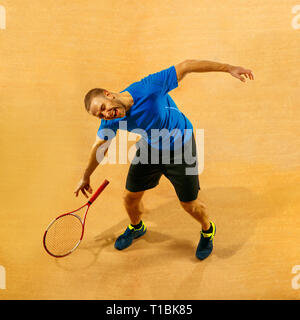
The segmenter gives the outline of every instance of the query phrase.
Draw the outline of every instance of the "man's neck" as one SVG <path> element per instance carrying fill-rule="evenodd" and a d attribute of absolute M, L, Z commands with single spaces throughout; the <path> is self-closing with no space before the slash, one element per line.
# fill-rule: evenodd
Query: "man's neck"
<path fill-rule="evenodd" d="M 117 94 L 117 98 L 125 105 L 126 111 L 126 112 L 133 106 L 134 102 L 134 101 L 131 95 L 128 91 L 124 91 L 126 92 L 118 93 Z"/>

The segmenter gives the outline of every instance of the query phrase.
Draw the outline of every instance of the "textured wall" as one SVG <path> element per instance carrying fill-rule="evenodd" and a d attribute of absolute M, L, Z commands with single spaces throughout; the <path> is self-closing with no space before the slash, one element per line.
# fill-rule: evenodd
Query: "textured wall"
<path fill-rule="evenodd" d="M 203 298 L 200 288 L 190 286 L 197 280 L 202 282 L 202 289 L 218 274 L 219 278 L 208 298 L 296 298 L 297 292 L 290 287 L 291 268 L 300 262 L 290 242 L 281 243 L 277 238 L 281 227 L 299 240 L 299 226 L 296 215 L 299 192 L 300 120 L 299 90 L 300 78 L 300 10 L 295 1 L 254 0 L 244 1 L 239 0 L 215 1 L 145 0 L 75 1 L 0 0 L 0 145 L 1 149 L 0 194 L 2 202 L 0 232 L 1 264 L 6 267 L 8 289 L 0 291 L 4 298 L 138 298 Z M 219 241 L 228 245 L 216 251 L 213 269 L 198 272 L 181 250 L 180 261 L 174 261 L 174 269 L 182 270 L 185 262 L 187 273 L 172 279 L 175 288 L 166 282 L 162 289 L 155 287 L 155 275 L 147 275 L 150 283 L 131 291 L 126 286 L 136 276 L 128 272 L 128 278 L 120 280 L 116 274 L 111 274 L 123 290 L 115 292 L 106 278 L 99 277 L 99 270 L 109 276 L 111 268 L 109 264 L 103 266 L 104 259 L 120 264 L 110 244 L 87 275 L 67 272 L 68 268 L 60 268 L 42 252 L 41 237 L 45 226 L 57 213 L 80 205 L 83 198 L 73 198 L 73 192 L 84 168 L 99 122 L 84 111 L 83 96 L 91 88 L 100 86 L 116 93 L 143 77 L 178 63 L 186 59 L 210 60 L 243 66 L 254 71 L 255 81 L 243 83 L 227 74 L 216 73 L 202 74 L 189 74 L 170 95 L 196 128 L 205 129 L 205 167 L 200 179 L 212 216 L 220 224 Z M 105 177 L 112 181 L 104 203 L 98 202 L 94 207 L 103 214 L 91 217 L 90 237 L 117 224 L 112 232 L 119 233 L 128 222 L 121 201 L 128 165 L 106 165 L 105 170 L 99 169 L 92 179 L 94 189 Z M 148 199 L 149 211 L 159 208 L 167 214 L 166 201 L 176 201 L 175 192 L 165 179 Z M 275 253 L 261 266 L 263 253 L 273 251 L 272 242 L 282 252 L 283 264 L 276 264 Z M 252 235 L 242 237 L 242 244 L 230 243 L 234 227 Z M 154 254 L 158 255 L 160 246 L 164 238 L 154 234 Z M 178 217 L 185 216 L 181 223 L 189 225 L 190 219 L 181 212 L 179 207 L 173 207 Z M 157 271 L 161 282 L 168 271 L 162 263 Z M 274 277 L 280 281 L 275 289 L 266 271 L 273 270 Z M 53 285 L 57 276 L 68 282 L 67 287 Z M 167 222 L 159 215 L 152 214 L 158 225 Z M 261 279 L 262 289 L 250 285 L 257 279 Z M 235 264 L 235 278 L 226 262 Z M 144 272 L 142 260 L 137 273 L 141 278 Z M 269 237 L 269 247 L 262 246 L 265 235 Z M 121 262 L 124 270 L 130 266 L 129 259 Z M 23 290 L 30 280 L 33 292 Z M 93 280 L 98 276 L 103 285 L 98 287 Z M 195 232 L 198 228 L 193 220 L 190 228 Z M 261 230 L 263 222 L 267 222 L 268 228 Z M 287 245 L 290 249 L 289 256 L 284 250 Z M 44 266 L 40 270 L 35 270 L 37 264 Z M 190 239 L 188 230 L 183 239 Z M 192 243 L 197 244 L 198 232 Z M 244 250 L 234 249 L 240 245 Z"/>

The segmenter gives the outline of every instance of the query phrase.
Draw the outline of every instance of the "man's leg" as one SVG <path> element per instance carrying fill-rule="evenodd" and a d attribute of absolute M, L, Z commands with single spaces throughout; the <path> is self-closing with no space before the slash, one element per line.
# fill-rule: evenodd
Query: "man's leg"
<path fill-rule="evenodd" d="M 142 202 L 142 198 L 144 194 L 144 191 L 136 192 L 131 192 L 125 189 L 123 198 L 125 207 L 129 217 L 132 225 L 137 225 L 140 223 L 142 214 L 144 213 L 144 207 Z"/>
<path fill-rule="evenodd" d="M 206 206 L 202 201 L 198 199 L 198 192 L 200 188 L 198 177 L 198 175 L 187 175 L 182 171 L 186 169 L 184 165 L 173 166 L 171 165 L 166 167 L 165 176 L 170 180 L 174 187 L 181 205 L 184 209 L 187 212 L 202 225 L 202 229 L 199 243 L 198 244 L 196 252 L 196 257 L 201 260 L 206 259 L 211 253 L 213 249 L 213 241 L 216 231 L 216 227 L 214 223 L 209 220 L 206 210 Z"/>
<path fill-rule="evenodd" d="M 185 210 L 187 212 L 194 218 L 202 225 L 201 237 L 196 250 L 196 255 L 198 259 L 203 260 L 207 258 L 211 253 L 213 249 L 213 241 L 216 231 L 216 227 L 214 223 L 210 221 L 206 212 L 206 207 L 202 201 L 197 199 L 189 202 L 184 202 L 180 201 L 181 205 Z"/>
<path fill-rule="evenodd" d="M 187 212 L 202 225 L 202 230 L 208 230 L 210 227 L 210 222 L 206 212 L 206 208 L 205 204 L 201 201 L 197 199 L 192 201 L 186 202 L 180 201 L 181 206 L 183 207 L 186 212 Z"/>
<path fill-rule="evenodd" d="M 124 204 L 129 217 L 131 222 L 128 226 L 124 233 L 118 237 L 115 243 L 115 248 L 119 250 L 123 250 L 131 245 L 133 240 L 140 237 L 146 233 L 147 229 L 144 223 L 141 219 L 144 209 L 143 204 L 141 200 L 144 193 L 144 191 L 135 192 L 131 192 L 125 189 L 124 196 Z"/>

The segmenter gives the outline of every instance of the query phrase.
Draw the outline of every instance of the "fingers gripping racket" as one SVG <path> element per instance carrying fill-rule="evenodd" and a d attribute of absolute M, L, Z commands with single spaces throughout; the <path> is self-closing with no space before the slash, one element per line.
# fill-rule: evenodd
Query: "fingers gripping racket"
<path fill-rule="evenodd" d="M 43 240 L 43 244 L 45 249 L 47 253 L 54 257 L 64 257 L 68 255 L 74 251 L 78 247 L 80 243 L 83 238 L 85 226 L 86 218 L 89 209 L 92 204 L 97 198 L 104 189 L 109 183 L 109 181 L 105 180 L 102 184 L 92 196 L 86 204 L 77 209 L 59 216 L 50 223 L 47 228 L 44 234 Z M 86 207 L 82 220 L 80 217 L 77 212 Z"/>

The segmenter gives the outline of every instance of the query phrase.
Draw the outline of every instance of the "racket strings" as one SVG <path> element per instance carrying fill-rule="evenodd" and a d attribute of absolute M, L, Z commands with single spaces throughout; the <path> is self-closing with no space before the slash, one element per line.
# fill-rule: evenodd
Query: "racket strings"
<path fill-rule="evenodd" d="M 65 255 L 69 253 L 76 247 L 78 243 L 81 238 L 82 232 L 82 224 L 80 219 L 72 214 L 68 214 L 55 220 L 53 224 L 49 228 L 45 237 L 45 245 L 49 252 L 55 256 L 61 256 Z"/>

